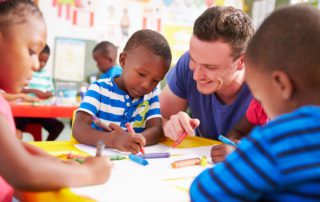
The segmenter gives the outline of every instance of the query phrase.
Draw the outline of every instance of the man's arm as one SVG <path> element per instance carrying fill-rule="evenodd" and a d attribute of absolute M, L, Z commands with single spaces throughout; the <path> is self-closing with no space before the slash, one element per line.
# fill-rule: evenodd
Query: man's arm
<path fill-rule="evenodd" d="M 166 136 L 174 140 L 178 139 L 181 134 L 185 132 L 190 135 L 194 135 L 194 130 L 199 124 L 199 119 L 191 119 L 187 113 L 185 112 L 187 108 L 188 104 L 186 99 L 181 98 L 174 94 L 170 89 L 168 84 L 161 93 L 160 96 L 160 101 L 161 111 L 163 118 L 163 129 L 165 136 Z"/>

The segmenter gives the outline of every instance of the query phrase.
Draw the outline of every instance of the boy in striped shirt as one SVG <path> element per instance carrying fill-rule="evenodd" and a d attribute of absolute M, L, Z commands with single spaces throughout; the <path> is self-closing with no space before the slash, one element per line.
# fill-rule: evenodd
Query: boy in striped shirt
<path fill-rule="evenodd" d="M 39 55 L 39 67 L 40 67 L 38 71 L 33 72 L 32 77 L 27 87 L 22 90 L 23 93 L 27 93 L 37 98 L 42 99 L 47 99 L 53 96 L 54 88 L 52 78 L 48 73 L 46 69 L 44 68 L 47 63 L 48 59 L 50 55 L 50 49 L 47 44 L 43 49 Z M 43 126 L 48 132 L 48 136 L 46 140 L 51 142 L 57 138 L 64 128 L 64 123 L 59 120 L 55 118 L 42 118 L 20 117 L 15 118 L 15 123 L 18 130 L 24 131 L 28 124 L 39 124 Z"/>
<path fill-rule="evenodd" d="M 113 76 L 114 77 L 99 80 L 90 86 L 77 112 L 73 130 L 73 135 L 79 142 L 90 145 L 95 145 L 99 140 L 103 140 L 108 148 L 115 148 L 121 151 L 126 151 L 136 154 L 141 146 L 154 144 L 158 143 L 162 132 L 162 118 L 160 112 L 158 83 L 162 80 L 170 67 L 171 59 L 171 52 L 167 40 L 160 34 L 151 30 L 141 30 L 134 33 L 129 39 L 124 49 L 119 58 L 119 63 L 123 69 L 122 74 Z M 126 131 L 125 123 L 130 123 L 137 135 Z M 97 116 L 102 124 L 97 125 L 93 123 L 93 116 Z"/>
<path fill-rule="evenodd" d="M 248 137 L 243 139 L 236 150 L 226 158 L 224 162 L 218 164 L 214 167 L 206 170 L 195 179 L 190 188 L 191 201 L 320 201 L 320 98 L 319 94 L 320 84 L 320 59 L 319 55 L 320 49 L 320 11 L 316 8 L 298 5 L 280 9 L 274 12 L 265 20 L 249 43 L 245 57 L 247 82 L 254 96 L 262 105 L 271 121 L 263 126 L 255 128 Z"/>

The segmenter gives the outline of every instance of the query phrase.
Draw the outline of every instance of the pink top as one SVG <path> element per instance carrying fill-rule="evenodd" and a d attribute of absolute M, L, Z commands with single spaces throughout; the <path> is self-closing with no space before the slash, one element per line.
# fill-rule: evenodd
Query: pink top
<path fill-rule="evenodd" d="M 250 123 L 254 124 L 255 125 L 263 125 L 267 123 L 268 119 L 267 115 L 261 105 L 257 100 L 253 99 L 252 99 L 246 112 L 246 117 Z"/>
<path fill-rule="evenodd" d="M 1 93 L 0 94 L 0 113 L 1 115 L 6 117 L 7 118 L 7 122 L 11 130 L 15 133 L 15 126 L 11 110 L 9 103 L 5 100 Z M 0 201 L 3 202 L 10 202 L 12 201 L 13 193 L 13 189 L 0 175 Z"/>

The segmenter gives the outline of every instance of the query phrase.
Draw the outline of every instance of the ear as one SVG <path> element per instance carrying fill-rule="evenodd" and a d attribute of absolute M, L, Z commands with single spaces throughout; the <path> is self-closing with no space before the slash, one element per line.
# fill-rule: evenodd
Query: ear
<path fill-rule="evenodd" d="M 123 53 L 120 53 L 119 58 L 119 63 L 122 68 L 124 68 L 126 60 L 126 56 L 127 56 L 125 52 L 121 52 Z"/>
<path fill-rule="evenodd" d="M 292 98 L 294 93 L 294 86 L 288 74 L 282 71 L 274 71 L 271 75 L 272 82 L 276 87 L 283 99 L 288 100 Z"/>
<path fill-rule="evenodd" d="M 236 66 L 236 70 L 243 70 L 244 68 L 244 54 L 240 55 L 240 56 L 237 60 Z"/>

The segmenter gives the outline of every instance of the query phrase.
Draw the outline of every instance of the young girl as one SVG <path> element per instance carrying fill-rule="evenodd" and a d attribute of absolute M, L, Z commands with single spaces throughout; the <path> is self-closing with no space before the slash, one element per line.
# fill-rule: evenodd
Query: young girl
<path fill-rule="evenodd" d="M 83 165 L 67 162 L 63 162 L 28 144 L 18 140 L 15 135 L 15 128 L 12 115 L 8 104 L 0 93 L 0 197 L 0 201 L 12 201 L 13 188 L 22 190 L 35 191 L 55 190 L 63 187 L 96 184 L 105 182 L 109 176 L 111 168 L 109 159 L 105 157 L 87 158 Z M 38 55 L 46 43 L 46 27 L 41 13 L 31 0 L 0 0 L 0 88 L 9 93 L 17 93 L 21 91 L 22 87 L 26 85 L 31 78 L 32 74 L 32 70 L 36 71 L 39 66 Z"/>

